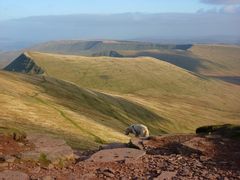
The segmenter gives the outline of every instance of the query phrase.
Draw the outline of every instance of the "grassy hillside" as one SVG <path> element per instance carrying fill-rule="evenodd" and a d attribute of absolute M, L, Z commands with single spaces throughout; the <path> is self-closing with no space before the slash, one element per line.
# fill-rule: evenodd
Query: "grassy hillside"
<path fill-rule="evenodd" d="M 66 54 L 91 56 L 128 57 L 135 57 L 146 56 L 156 58 L 160 60 L 168 62 L 184 69 L 208 76 L 214 76 L 226 81 L 238 84 L 240 83 L 240 46 L 220 45 L 165 45 L 153 43 L 149 43 L 129 41 L 86 41 L 71 40 L 67 41 L 54 41 L 41 44 L 28 49 L 43 52 Z M 3 68 L 20 54 L 20 52 L 4 52 L 0 54 L 0 68 Z"/>
<path fill-rule="evenodd" d="M 72 54 L 79 55 L 121 57 L 121 56 L 130 57 L 135 57 L 144 56 L 153 57 L 158 59 L 163 60 L 188 70 L 211 76 L 240 76 L 240 67 L 240 46 L 222 45 L 213 45 L 215 44 L 207 45 L 164 45 L 155 43 L 151 43 L 128 41 L 79 41 L 55 41 L 41 44 L 32 48 L 32 50 L 43 52 L 66 54 Z"/>
<path fill-rule="evenodd" d="M 65 138 L 72 146 L 82 148 L 82 149 L 95 147 L 99 144 L 116 141 L 128 141 L 127 137 L 123 135 L 124 129 L 131 123 L 147 123 L 151 131 L 156 134 L 163 132 L 161 129 L 161 122 L 167 121 L 166 120 L 150 110 L 138 104 L 119 97 L 112 96 L 81 88 L 71 83 L 44 76 L 27 75 L 0 71 L 0 115 L 0 126 L 16 127 L 24 130 L 28 132 L 42 132 Z"/>
<path fill-rule="evenodd" d="M 27 52 L 23 56 L 30 59 L 36 63 L 47 75 L 75 83 L 81 86 L 107 92 L 114 92 L 122 94 L 133 94 L 157 96 L 162 93 L 187 94 L 195 94 L 199 95 L 199 88 L 197 84 L 208 83 L 207 79 L 202 78 L 195 75 L 173 65 L 153 58 L 144 57 L 140 58 L 122 58 L 100 57 L 91 57 L 75 56 L 52 54 L 33 52 Z M 20 72 L 25 71 L 29 72 L 30 70 L 23 69 L 22 65 L 26 67 L 33 67 L 30 63 L 26 64 L 22 58 L 22 55 L 5 69 Z M 22 60 L 23 64 L 20 63 Z M 191 85 L 196 84 L 196 86 Z M 191 89 L 188 88 L 192 86 Z"/>
<path fill-rule="evenodd" d="M 209 76 L 240 76 L 240 46 L 214 45 L 194 45 L 186 51 L 170 50 L 151 50 L 129 51 L 119 51 L 118 53 L 123 56 L 128 57 L 135 57 L 144 56 L 153 57 L 173 64 L 188 70 Z"/>
<path fill-rule="evenodd" d="M 202 64 L 205 68 L 201 68 L 199 69 L 200 73 L 207 75 L 214 76 L 240 76 L 240 46 L 236 46 L 216 45 L 195 45 L 189 49 L 189 51 L 200 58 L 204 59 L 207 61 L 203 61 Z"/>
<path fill-rule="evenodd" d="M 115 97 L 120 97 L 139 104 L 167 121 L 161 121 L 158 127 L 167 132 L 193 132 L 197 127 L 209 124 L 229 123 L 240 124 L 240 86 L 230 84 L 222 81 L 204 77 L 185 70 L 169 63 L 152 58 L 145 57 L 139 58 L 122 58 L 100 57 L 88 57 L 38 53 L 39 52 L 30 52 L 26 55 L 31 58 L 37 65 L 42 68 L 46 75 L 74 83 L 81 87 L 92 89 L 109 94 Z"/>

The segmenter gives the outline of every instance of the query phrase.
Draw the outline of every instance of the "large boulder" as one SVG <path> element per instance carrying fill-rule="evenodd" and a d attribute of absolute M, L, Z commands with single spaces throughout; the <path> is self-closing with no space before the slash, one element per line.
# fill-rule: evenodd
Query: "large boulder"
<path fill-rule="evenodd" d="M 64 140 L 55 138 L 48 136 L 40 134 L 35 134 L 33 135 L 29 135 L 27 139 L 29 140 L 29 142 L 33 143 L 35 147 L 34 150 L 22 153 L 22 155 L 21 159 L 26 160 L 40 161 L 40 163 L 47 164 L 51 163 L 56 164 L 60 162 L 69 161 L 75 160 L 75 156 L 73 151 L 71 147 L 69 145 L 68 146 Z"/>
<path fill-rule="evenodd" d="M 120 148 L 124 148 L 128 147 L 128 145 L 124 143 L 111 143 L 109 144 L 103 145 L 99 147 L 100 150 L 107 149 L 113 149 Z"/>
<path fill-rule="evenodd" d="M 30 179 L 28 175 L 22 172 L 16 171 L 7 170 L 0 172 L 0 180 L 28 180 Z"/>
<path fill-rule="evenodd" d="M 209 151 L 209 150 L 214 148 L 214 147 L 213 143 L 204 137 L 195 137 L 190 140 L 183 143 L 183 145 L 190 148 L 200 152 L 203 153 L 205 153 Z"/>
<path fill-rule="evenodd" d="M 144 150 L 144 143 L 143 145 L 144 140 L 140 138 L 138 138 L 134 137 L 130 139 L 129 146 L 135 148 L 142 150 Z"/>
<path fill-rule="evenodd" d="M 116 149 L 111 149 L 103 150 L 99 151 L 91 156 L 87 161 L 94 162 L 110 162 L 123 161 L 128 160 L 126 161 L 136 160 L 145 155 L 146 153 L 146 152 L 141 150 L 130 148 L 118 148 Z"/>
<path fill-rule="evenodd" d="M 229 124 L 225 124 L 223 125 L 215 125 L 203 126 L 196 129 L 196 134 L 200 134 L 204 135 L 209 134 L 219 135 L 223 137 L 232 138 L 240 138 L 240 126 L 238 125 Z"/>

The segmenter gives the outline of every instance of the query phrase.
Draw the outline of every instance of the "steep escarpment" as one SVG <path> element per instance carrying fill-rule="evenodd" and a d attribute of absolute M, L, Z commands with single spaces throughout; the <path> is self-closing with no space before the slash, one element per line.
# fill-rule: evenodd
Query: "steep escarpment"
<path fill-rule="evenodd" d="M 4 70 L 18 72 L 32 74 L 43 74 L 44 72 L 44 70 L 35 63 L 28 54 L 27 52 L 26 52 L 22 54 L 11 63 L 4 68 Z"/>

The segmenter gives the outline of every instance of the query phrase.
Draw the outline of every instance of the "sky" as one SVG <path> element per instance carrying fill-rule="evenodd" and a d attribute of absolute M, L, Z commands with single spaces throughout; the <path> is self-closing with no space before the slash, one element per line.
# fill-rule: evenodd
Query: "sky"
<path fill-rule="evenodd" d="M 0 0 L 0 20 L 5 20 L 26 17 L 31 16 L 54 15 L 79 14 L 110 14 L 132 12 L 155 13 L 184 13 L 207 12 L 211 12 L 220 11 L 229 13 L 233 13 L 240 12 L 240 0 Z"/>
<path fill-rule="evenodd" d="M 106 39 L 150 41 L 164 43 L 221 43 L 240 44 L 240 0 L 0 0 L 0 51 L 5 51 L 28 47 L 35 44 L 55 40 L 67 40 L 71 39 L 92 40 Z"/>

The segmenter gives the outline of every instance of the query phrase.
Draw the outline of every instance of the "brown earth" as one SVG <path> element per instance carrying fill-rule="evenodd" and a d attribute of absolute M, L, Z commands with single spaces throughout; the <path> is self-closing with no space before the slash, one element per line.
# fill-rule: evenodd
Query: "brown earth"
<path fill-rule="evenodd" d="M 28 141 L 18 142 L 14 140 L 10 137 L 6 136 L 0 134 L 0 156 L 3 155 L 15 155 L 21 152 L 27 151 L 33 149 L 33 144 L 29 143 Z"/>
<path fill-rule="evenodd" d="M 79 152 L 81 151 L 74 150 L 76 157 L 75 162 L 67 163 L 63 160 L 61 164 L 55 164 L 49 163 L 47 166 L 36 161 L 25 161 L 18 155 L 35 150 L 30 148 L 32 143 L 30 139 L 20 143 L 6 137 L 0 135 L 0 180 L 3 176 L 10 177 L 16 177 L 13 175 L 20 174 L 24 178 L 24 173 L 31 179 L 108 179 L 240 179 L 240 140 L 227 139 L 217 136 L 210 135 L 206 136 L 179 134 L 175 135 L 168 135 L 152 137 L 145 139 L 132 139 L 129 144 L 121 144 L 117 143 L 102 147 L 98 150 Z M 9 161 L 10 157 L 14 157 L 14 161 Z"/>

